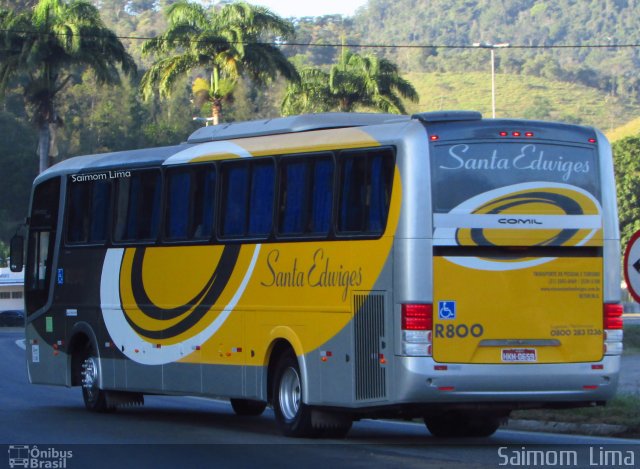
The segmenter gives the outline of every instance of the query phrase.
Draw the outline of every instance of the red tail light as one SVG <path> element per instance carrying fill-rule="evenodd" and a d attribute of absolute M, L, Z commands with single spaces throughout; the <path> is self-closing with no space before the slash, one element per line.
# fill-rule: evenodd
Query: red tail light
<path fill-rule="evenodd" d="M 623 321 L 622 317 L 623 313 L 623 306 L 620 304 L 604 304 L 604 329 L 614 330 L 619 329 L 623 329 Z"/>
<path fill-rule="evenodd" d="M 431 304 L 402 304 L 402 330 L 432 330 L 433 326 L 433 308 Z"/>

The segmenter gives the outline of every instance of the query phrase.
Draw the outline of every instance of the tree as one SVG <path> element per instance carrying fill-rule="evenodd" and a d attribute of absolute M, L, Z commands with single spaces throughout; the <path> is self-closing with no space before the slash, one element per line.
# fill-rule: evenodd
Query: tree
<path fill-rule="evenodd" d="M 32 11 L 20 13 L 4 10 L 0 11 L 1 39 L 3 46 L 0 55 L 0 90 L 4 95 L 12 78 L 23 77 L 23 94 L 39 134 L 39 168 L 41 172 L 49 166 L 49 157 L 54 152 L 56 126 L 62 123 L 57 111 L 56 97 L 74 77 L 73 72 L 88 68 L 94 69 L 98 83 L 120 83 L 118 64 L 127 75 L 136 71 L 135 63 L 115 34 L 104 26 L 97 9 L 90 4 L 80 0 L 39 0 Z"/>
<path fill-rule="evenodd" d="M 2 134 L 2 145 L 0 145 L 0 185 L 2 196 L 0 200 L 0 239 L 7 242 L 16 231 L 16 227 L 23 222 L 28 210 L 29 195 L 32 183 L 38 172 L 38 166 L 35 158 L 29 158 L 33 153 L 33 142 L 36 137 L 36 131 L 22 118 L 17 117 L 10 112 L 0 111 L 0 127 Z"/>
<path fill-rule="evenodd" d="M 636 231 L 640 229 L 640 137 L 628 137 L 613 143 L 614 165 L 616 176 L 616 181 L 618 201 L 618 207 L 622 246 L 626 246 L 630 238 Z"/>
<path fill-rule="evenodd" d="M 283 41 L 294 34 L 293 24 L 282 19 L 264 7 L 254 6 L 242 2 L 226 4 L 219 8 L 206 9 L 201 5 L 184 1 L 170 5 L 167 10 L 168 26 L 167 32 L 144 43 L 143 54 L 154 53 L 167 56 L 156 61 L 143 76 L 141 84 L 143 95 L 148 99 L 157 89 L 162 96 L 169 97 L 178 78 L 192 71 L 205 70 L 209 77 L 195 83 L 194 92 L 197 104 L 207 101 L 211 103 L 213 123 L 218 124 L 221 115 L 223 100 L 231 97 L 239 78 L 246 75 L 259 85 L 276 78 L 279 73 L 288 80 L 298 80 L 298 74 L 277 46 L 260 40 L 267 34 L 273 34 Z"/>
<path fill-rule="evenodd" d="M 316 112 L 336 109 L 343 112 L 350 112 L 359 106 L 392 113 L 406 113 L 401 97 L 417 103 L 419 97 L 411 83 L 401 77 L 397 66 L 389 60 L 371 55 L 360 55 L 345 49 L 342 53 L 339 63 L 333 65 L 328 73 L 318 69 L 306 68 L 301 71 L 302 82 L 290 84 L 286 91 L 281 110 L 284 115 L 288 115 L 306 112 Z"/>

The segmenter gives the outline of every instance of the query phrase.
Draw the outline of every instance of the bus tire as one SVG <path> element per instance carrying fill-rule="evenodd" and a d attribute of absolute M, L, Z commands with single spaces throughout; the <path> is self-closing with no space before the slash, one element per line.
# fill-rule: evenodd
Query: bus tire
<path fill-rule="evenodd" d="M 87 344 L 81 356 L 80 365 L 80 370 L 82 393 L 84 403 L 86 408 L 91 411 L 104 413 L 115 411 L 115 406 L 110 405 L 108 399 L 106 391 L 99 388 L 99 368 L 97 354 L 94 352 L 91 344 Z"/>
<path fill-rule="evenodd" d="M 305 404 L 302 399 L 303 393 L 303 385 L 298 362 L 295 356 L 290 353 L 286 353 L 279 360 L 276 366 L 274 377 L 272 399 L 276 423 L 281 433 L 290 437 L 315 437 L 318 433 L 312 425 L 312 412 L 310 407 Z"/>
<path fill-rule="evenodd" d="M 314 410 L 313 418 L 313 422 L 319 437 L 334 439 L 344 439 L 352 427 L 353 420 L 350 415 L 325 412 L 322 412 Z"/>
<path fill-rule="evenodd" d="M 235 414 L 239 416 L 257 416 L 261 415 L 264 411 L 266 407 L 267 402 L 245 399 L 230 399 L 231 405 Z"/>
<path fill-rule="evenodd" d="M 488 437 L 494 434 L 500 426 L 501 422 L 501 418 L 492 414 L 467 412 L 448 412 L 448 413 L 424 417 L 424 420 L 427 428 L 432 435 L 438 438 L 457 438 Z"/>

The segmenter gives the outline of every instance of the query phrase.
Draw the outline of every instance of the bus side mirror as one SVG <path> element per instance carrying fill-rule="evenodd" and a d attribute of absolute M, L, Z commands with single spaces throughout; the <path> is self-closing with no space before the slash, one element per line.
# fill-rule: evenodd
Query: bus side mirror
<path fill-rule="evenodd" d="M 24 238 L 18 235 L 14 235 L 10 242 L 10 270 L 13 272 L 20 272 L 23 270 L 24 258 Z"/>

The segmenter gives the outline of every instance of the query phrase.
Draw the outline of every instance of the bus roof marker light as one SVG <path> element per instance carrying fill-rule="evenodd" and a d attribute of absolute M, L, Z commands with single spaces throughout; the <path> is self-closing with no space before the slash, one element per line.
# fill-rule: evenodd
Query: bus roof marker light
<path fill-rule="evenodd" d="M 525 133 L 525 137 L 534 137 L 534 133 L 530 131 L 526 131 Z"/>
<path fill-rule="evenodd" d="M 430 138 L 429 136 L 430 141 L 435 141 L 439 140 L 439 136 L 437 135 L 430 135 Z"/>
<path fill-rule="evenodd" d="M 521 132 L 519 131 L 513 131 L 512 134 L 513 137 L 519 137 L 521 136 Z"/>
<path fill-rule="evenodd" d="M 594 138 L 590 138 L 589 137 L 588 142 L 593 144 L 597 143 L 597 139 Z"/>
<path fill-rule="evenodd" d="M 502 137 L 506 137 L 508 136 L 508 132 L 504 131 L 500 131 L 499 134 Z"/>

